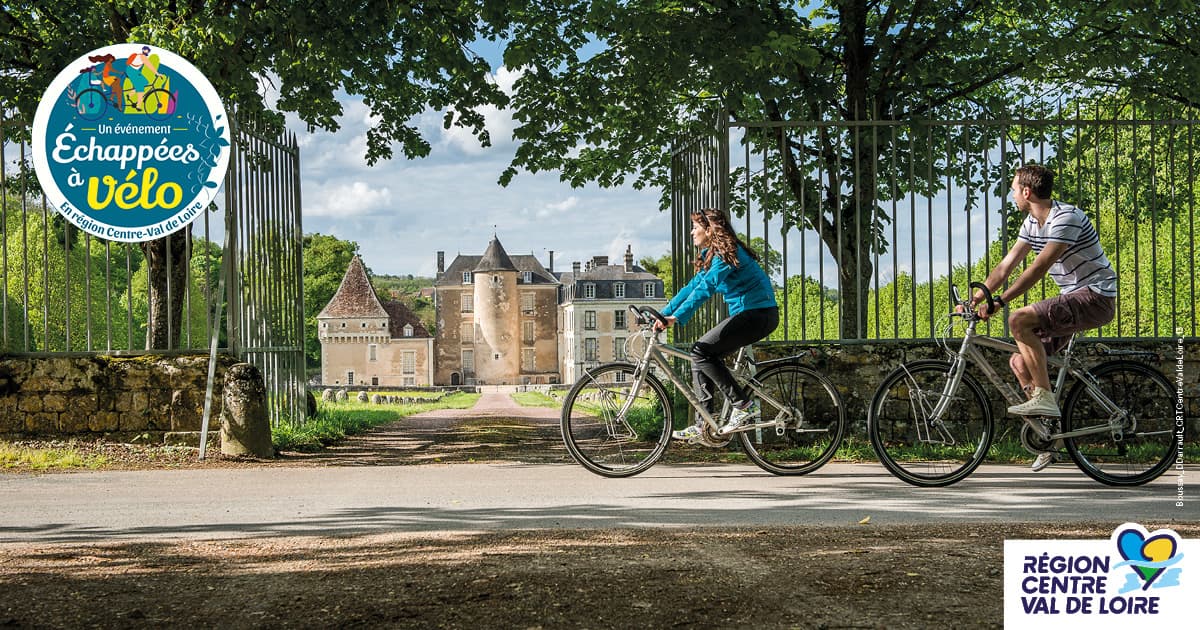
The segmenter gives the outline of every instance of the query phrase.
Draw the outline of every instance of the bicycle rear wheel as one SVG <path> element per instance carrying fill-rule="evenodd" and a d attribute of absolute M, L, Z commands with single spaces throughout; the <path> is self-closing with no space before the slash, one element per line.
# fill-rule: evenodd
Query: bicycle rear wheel
<path fill-rule="evenodd" d="M 978 382 L 968 374 L 963 374 L 960 384 L 938 420 L 930 416 L 944 396 L 952 364 L 944 361 L 918 361 L 903 365 L 888 376 L 876 391 L 868 412 L 868 431 L 872 446 L 882 463 L 893 475 L 910 484 L 925 487 L 947 486 L 965 478 L 981 464 L 987 453 L 993 434 L 993 420 L 990 408 Z"/>
<path fill-rule="evenodd" d="M 1083 382 L 1077 382 L 1069 393 L 1062 418 L 1064 432 L 1092 427 L 1105 427 L 1103 432 L 1064 439 L 1064 443 L 1072 459 L 1086 475 L 1104 484 L 1112 486 L 1134 486 L 1146 483 L 1158 477 L 1174 463 L 1178 445 L 1175 389 L 1159 371 L 1138 362 L 1114 361 L 1100 365 L 1091 371 L 1101 392 L 1122 410 L 1123 417 L 1119 434 L 1109 429 L 1109 413 Z"/>
<path fill-rule="evenodd" d="M 105 115 L 108 104 L 108 99 L 104 92 L 95 88 L 89 88 L 79 93 L 75 100 L 76 110 L 79 117 L 84 120 L 91 121 L 99 120 Z"/>
<path fill-rule="evenodd" d="M 845 408 L 832 382 L 814 370 L 795 364 L 783 364 L 763 371 L 756 379 L 767 396 L 785 407 L 780 409 L 765 400 L 760 401 L 762 418 L 759 422 L 765 423 L 777 421 L 784 429 L 781 434 L 775 427 L 764 427 L 742 432 L 739 436 L 743 449 L 751 460 L 763 469 L 778 475 L 802 475 L 816 470 L 832 458 L 841 442 L 845 429 Z"/>
<path fill-rule="evenodd" d="M 671 438 L 672 410 L 669 397 L 661 382 L 651 374 L 646 374 L 642 385 L 633 384 L 634 366 L 626 363 L 609 363 L 586 372 L 567 394 L 562 411 L 561 426 L 564 442 L 572 457 L 591 472 L 608 477 L 628 477 L 647 470 L 664 454 Z"/>

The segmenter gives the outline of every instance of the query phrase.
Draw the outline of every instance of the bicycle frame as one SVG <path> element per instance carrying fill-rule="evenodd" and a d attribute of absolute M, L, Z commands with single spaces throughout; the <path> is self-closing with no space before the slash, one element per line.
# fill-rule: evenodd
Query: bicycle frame
<path fill-rule="evenodd" d="M 670 368 L 668 356 L 691 361 L 690 352 L 659 340 L 659 333 L 643 330 L 642 334 L 647 340 L 646 348 L 640 360 L 635 363 L 634 384 L 637 389 L 643 385 L 651 366 L 657 365 L 670 381 L 684 397 L 709 428 L 715 433 L 719 427 L 718 418 L 724 416 L 728 411 L 729 401 L 725 401 L 720 415 L 716 416 L 708 412 L 706 407 L 694 393 L 692 386 Z M 767 394 L 753 377 L 756 364 L 753 360 L 751 347 L 747 346 L 739 349 L 733 372 L 734 378 L 742 385 L 749 388 L 765 403 L 779 410 L 779 418 L 786 418 L 792 416 L 792 410 L 782 403 Z M 783 429 L 778 420 L 748 424 L 740 428 L 738 432 L 771 427 L 776 427 L 777 431 Z M 632 397 L 619 412 L 621 418 L 627 412 L 633 401 Z M 748 378 L 741 373 L 747 369 L 751 371 Z"/>
<path fill-rule="evenodd" d="M 1018 353 L 1020 349 L 1014 344 L 978 334 L 975 329 L 979 320 L 971 320 L 968 326 L 959 350 L 955 355 L 946 385 L 941 397 L 930 416 L 935 422 L 939 420 L 959 387 L 968 361 L 978 367 L 1012 405 L 1022 403 L 1022 398 L 1009 382 L 1001 378 L 997 371 L 986 359 L 980 347 L 990 348 L 1001 352 Z M 1055 380 L 1054 392 L 1057 399 L 1063 391 L 1067 375 L 1084 384 L 1091 396 L 1110 414 L 1108 424 L 1082 428 L 1065 433 L 1051 433 L 1041 422 L 1034 422 L 1028 416 L 1022 419 L 1045 440 L 1052 440 L 1094 434 L 1110 430 L 1119 431 L 1121 421 L 1126 413 L 1102 392 L 1089 372 L 1073 364 L 1073 350 L 1076 339 L 1073 335 L 1061 357 L 1047 356 L 1047 367 L 1058 367 L 1058 374 Z M 1129 427 L 1130 432 L 1137 427 Z M 1114 439 L 1119 439 L 1114 433 Z"/>

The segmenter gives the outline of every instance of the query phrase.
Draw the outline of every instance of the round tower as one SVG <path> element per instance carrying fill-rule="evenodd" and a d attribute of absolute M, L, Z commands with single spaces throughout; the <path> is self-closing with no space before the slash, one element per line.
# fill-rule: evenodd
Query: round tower
<path fill-rule="evenodd" d="M 520 309 L 517 283 L 518 271 L 497 238 L 494 235 L 482 258 L 473 271 L 474 297 L 474 311 L 477 328 L 474 353 L 476 378 L 481 384 L 510 384 L 519 382 L 520 372 Z"/>

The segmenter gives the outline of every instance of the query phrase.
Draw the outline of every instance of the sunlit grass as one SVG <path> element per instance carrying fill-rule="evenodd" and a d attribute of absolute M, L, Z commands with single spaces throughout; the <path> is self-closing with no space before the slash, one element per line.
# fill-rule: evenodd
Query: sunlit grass
<path fill-rule="evenodd" d="M 524 392 L 515 392 L 511 394 L 511 398 L 519 405 L 525 407 L 544 407 L 553 408 L 562 406 L 561 398 L 557 399 L 541 392 L 530 391 Z"/>
<path fill-rule="evenodd" d="M 394 422 L 411 415 L 438 409 L 466 409 L 472 407 L 479 398 L 481 394 L 457 392 L 448 395 L 436 402 L 387 405 L 364 403 L 353 400 L 337 403 L 319 401 L 317 414 L 306 422 L 298 425 L 282 423 L 272 429 L 272 439 L 276 450 L 315 451 L 342 440 L 347 436 L 363 432 L 377 426 Z"/>
<path fill-rule="evenodd" d="M 104 466 L 107 462 L 107 458 L 100 456 L 86 456 L 73 449 L 45 449 L 18 447 L 0 444 L 0 467 L 7 469 L 17 468 L 35 470 L 56 470 L 85 468 L 90 469 L 96 469 Z"/>

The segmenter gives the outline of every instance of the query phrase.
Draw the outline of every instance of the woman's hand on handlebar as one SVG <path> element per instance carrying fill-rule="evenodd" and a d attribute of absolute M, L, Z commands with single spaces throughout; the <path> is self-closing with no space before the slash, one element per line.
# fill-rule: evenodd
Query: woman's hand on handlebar
<path fill-rule="evenodd" d="M 662 331 L 676 323 L 676 318 L 673 316 L 664 316 L 665 323 L 661 320 L 654 320 L 654 327 L 655 331 Z"/>

